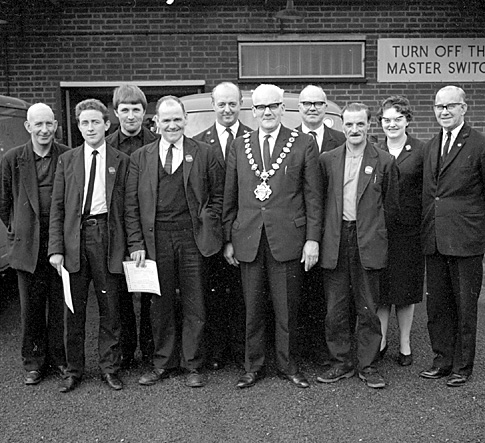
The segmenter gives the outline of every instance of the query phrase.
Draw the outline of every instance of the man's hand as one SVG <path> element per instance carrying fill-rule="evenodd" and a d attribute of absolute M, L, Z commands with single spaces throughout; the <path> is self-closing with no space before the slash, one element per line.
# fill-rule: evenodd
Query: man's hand
<path fill-rule="evenodd" d="M 49 261 L 51 265 L 55 268 L 60 276 L 62 276 L 62 272 L 61 269 L 63 265 L 64 261 L 64 256 L 61 254 L 54 254 L 49 257 Z"/>
<path fill-rule="evenodd" d="M 238 260 L 235 258 L 234 253 L 234 248 L 231 242 L 230 242 L 225 245 L 223 254 L 226 260 L 229 264 L 234 266 L 238 266 L 239 264 Z"/>
<path fill-rule="evenodd" d="M 319 254 L 319 245 L 317 241 L 311 240 L 307 240 L 304 246 L 302 254 L 301 263 L 305 263 L 304 264 L 305 271 L 308 271 L 317 263 Z"/>
<path fill-rule="evenodd" d="M 145 254 L 146 254 L 145 250 L 139 250 L 131 253 L 130 256 L 131 260 L 135 261 L 136 263 L 136 267 L 145 267 Z"/>

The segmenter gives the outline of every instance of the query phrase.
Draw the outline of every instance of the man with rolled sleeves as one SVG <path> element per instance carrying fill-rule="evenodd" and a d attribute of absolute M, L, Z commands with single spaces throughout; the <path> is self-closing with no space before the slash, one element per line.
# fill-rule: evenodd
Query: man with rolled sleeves
<path fill-rule="evenodd" d="M 222 252 L 207 258 L 209 289 L 206 300 L 207 316 L 206 339 L 208 351 L 207 364 L 212 369 L 222 369 L 226 363 L 231 360 L 241 363 L 244 359 L 244 304 L 239 270 L 227 263 Z M 225 172 L 230 145 L 234 139 L 252 131 L 252 129 L 241 123 L 238 118 L 243 101 L 242 94 L 238 86 L 230 82 L 223 82 L 214 87 L 211 95 L 212 105 L 216 119 L 214 124 L 193 138 L 207 143 Z"/>
<path fill-rule="evenodd" d="M 60 274 L 63 266 L 68 271 L 74 312 L 65 307 L 65 338 L 67 365 L 64 379 L 59 387 L 60 392 L 66 393 L 75 389 L 80 382 L 85 370 L 85 325 L 89 286 L 93 280 L 99 310 L 99 329 L 98 342 L 99 364 L 103 379 L 112 390 L 120 390 L 124 386 L 118 376 L 121 361 L 119 297 L 120 283 L 123 276 L 122 262 L 126 254 L 126 238 L 124 226 L 124 210 L 125 184 L 129 162 L 128 156 L 106 144 L 105 133 L 110 125 L 107 107 L 97 99 L 88 99 L 77 104 L 75 110 L 78 127 L 85 141 L 82 145 L 62 155 L 57 167 L 52 200 L 49 234 L 49 250 L 50 262 Z"/>
<path fill-rule="evenodd" d="M 21 352 L 23 364 L 26 374 L 24 382 L 28 385 L 37 385 L 51 368 L 62 374 L 65 368 L 65 355 L 63 337 L 63 324 L 64 302 L 61 279 L 50 265 L 47 254 L 50 206 L 56 166 L 59 156 L 69 148 L 54 141 L 57 124 L 52 110 L 47 104 L 37 103 L 28 109 L 25 127 L 31 136 L 31 140 L 24 145 L 9 150 L 2 159 L 1 168 L 0 197 L 0 217 L 7 228 L 9 265 L 17 271 L 21 311 Z"/>
<path fill-rule="evenodd" d="M 476 347 L 477 311 L 483 273 L 482 261 L 485 248 L 485 136 L 470 126 L 465 120 L 467 109 L 465 91 L 457 86 L 445 86 L 438 91 L 435 98 L 434 110 L 437 121 L 441 128 L 438 134 L 425 145 L 424 153 L 422 243 L 426 262 L 428 330 L 432 349 L 435 355 L 431 367 L 420 372 L 421 377 L 428 379 L 447 377 L 447 386 L 456 387 L 464 385 L 472 374 Z"/>
<path fill-rule="evenodd" d="M 321 203 L 321 185 L 319 177 L 315 142 L 312 137 L 284 127 L 280 122 L 284 111 L 284 90 L 274 85 L 262 84 L 253 91 L 253 115 L 258 121 L 259 129 L 235 140 L 229 154 L 225 186 L 223 219 L 226 244 L 224 254 L 229 264 L 240 267 L 246 308 L 246 341 L 245 372 L 236 383 L 238 388 L 249 388 L 265 375 L 266 284 L 268 284 L 275 320 L 275 340 L 277 369 L 280 376 L 300 388 L 308 388 L 309 384 L 304 374 L 300 372 L 298 361 L 297 322 L 299 297 L 304 269 L 308 271 L 317 262 L 321 235 L 322 208 Z"/>
<path fill-rule="evenodd" d="M 147 98 L 141 89 L 135 85 L 123 84 L 114 90 L 113 99 L 113 107 L 120 124 L 118 129 L 105 138 L 107 144 L 130 156 L 135 151 L 145 145 L 159 139 L 159 135 L 142 126 L 147 107 Z M 150 320 L 150 314 L 151 294 L 142 293 L 140 297 L 140 311 L 139 334 L 137 334 L 136 317 L 133 304 L 133 294 L 128 292 L 125 281 L 122 282 L 120 297 L 121 333 L 122 368 L 128 368 L 135 362 L 135 353 L 138 341 L 143 360 L 148 362 L 153 352 L 153 343 Z"/>
<path fill-rule="evenodd" d="M 152 296 L 151 317 L 154 344 L 153 369 L 138 380 L 140 385 L 150 386 L 166 378 L 180 366 L 187 370 L 186 385 L 193 388 L 202 387 L 205 383 L 205 378 L 201 372 L 203 360 L 202 343 L 205 321 L 205 288 L 204 259 L 218 252 L 222 245 L 222 234 L 221 219 L 223 192 L 223 170 L 207 145 L 184 136 L 187 117 L 183 104 L 176 96 L 164 96 L 157 103 L 157 124 L 162 137 L 132 154 L 126 194 L 126 222 L 129 253 L 138 266 L 144 266 L 145 258 L 156 261 L 161 294 Z M 177 287 L 180 291 L 183 320 L 182 329 L 181 362 L 176 344 L 177 332 L 175 309 Z"/>

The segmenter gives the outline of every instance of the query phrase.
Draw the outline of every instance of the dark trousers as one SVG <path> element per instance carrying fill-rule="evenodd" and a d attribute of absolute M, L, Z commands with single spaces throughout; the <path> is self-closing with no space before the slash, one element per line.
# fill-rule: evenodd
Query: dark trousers
<path fill-rule="evenodd" d="M 351 329 L 349 323 L 350 306 L 354 304 L 357 315 L 357 356 L 359 371 L 372 367 L 380 349 L 381 335 L 380 321 L 376 313 L 376 302 L 379 298 L 379 284 L 380 270 L 365 270 L 361 264 L 357 239 L 355 222 L 343 222 L 339 250 L 339 256 L 337 266 L 334 270 L 324 270 L 324 284 L 327 303 L 326 328 L 326 339 L 331 358 L 331 365 L 347 369 L 353 368 L 351 353 Z"/>
<path fill-rule="evenodd" d="M 328 351 L 325 337 L 322 333 L 325 329 L 326 304 L 324 292 L 323 277 L 323 269 L 317 265 L 311 269 L 304 273 L 300 307 L 298 317 L 300 346 L 302 357 L 314 361 L 325 364 L 328 359 Z"/>
<path fill-rule="evenodd" d="M 99 309 L 99 325 L 98 342 L 99 364 L 102 373 L 115 373 L 119 370 L 121 359 L 121 352 L 119 344 L 120 336 L 119 289 L 122 274 L 111 274 L 108 269 L 108 224 L 104 221 L 99 221 L 97 225 L 84 227 L 81 232 L 81 250 L 80 271 L 70 274 L 70 283 L 74 310 L 73 314 L 66 306 L 65 311 L 65 336 L 67 363 L 67 375 L 80 378 L 84 374 L 85 360 L 85 333 L 86 311 L 90 281 L 93 281 Z"/>
<path fill-rule="evenodd" d="M 299 259 L 285 262 L 278 262 L 272 255 L 265 233 L 263 232 L 256 258 L 253 262 L 240 262 L 244 298 L 246 306 L 246 344 L 245 367 L 246 372 L 254 372 L 260 370 L 265 364 L 266 302 L 266 280 L 267 282 L 275 318 L 275 335 L 276 363 L 279 371 L 292 375 L 298 371 L 297 357 L 298 353 L 297 324 L 298 305 L 302 279 L 302 266 Z"/>
<path fill-rule="evenodd" d="M 467 375 L 472 373 L 474 361 L 476 344 L 477 314 L 477 304 L 481 289 L 483 270 L 482 265 L 483 255 L 468 257 L 462 257 L 448 256 L 437 253 L 426 257 L 427 287 L 427 304 L 428 328 L 432 349 L 435 354 L 433 365 L 442 368 L 452 368 L 453 373 Z"/>
<path fill-rule="evenodd" d="M 245 309 L 240 272 L 239 268 L 229 265 L 221 252 L 205 259 L 209 278 L 208 289 L 206 293 L 206 304 L 207 318 L 205 335 L 207 352 L 210 357 L 222 361 L 230 361 L 243 362 L 245 345 Z"/>
<path fill-rule="evenodd" d="M 126 281 L 122 279 L 120 294 L 120 310 L 121 330 L 120 345 L 123 359 L 129 360 L 133 359 L 137 346 L 138 341 L 143 358 L 151 357 L 153 353 L 153 340 L 150 320 L 151 294 L 145 293 L 141 293 L 140 302 L 140 311 L 139 334 L 137 332 L 137 324 L 133 298 L 135 294 L 128 292 Z"/>
<path fill-rule="evenodd" d="M 65 364 L 66 360 L 64 346 L 64 301 L 62 281 L 55 268 L 51 266 L 47 257 L 47 239 L 43 239 L 39 253 L 39 258 L 34 273 L 17 270 L 21 310 L 21 353 L 24 369 L 28 371 L 46 369 L 48 365 L 57 367 Z"/>
<path fill-rule="evenodd" d="M 161 296 L 152 295 L 151 318 L 154 346 L 153 365 L 158 369 L 164 368 L 168 369 L 180 366 L 190 370 L 199 368 L 202 364 L 202 343 L 205 320 L 204 289 L 204 266 L 203 257 L 197 247 L 191 229 L 170 231 L 157 228 L 156 233 L 156 259 L 161 291 Z M 177 355 L 176 294 L 176 288 L 179 288 L 182 306 L 182 363 Z"/>

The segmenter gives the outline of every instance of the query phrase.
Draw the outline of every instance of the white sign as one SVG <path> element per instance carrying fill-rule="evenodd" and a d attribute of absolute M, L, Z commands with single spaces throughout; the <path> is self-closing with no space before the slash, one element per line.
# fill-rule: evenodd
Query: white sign
<path fill-rule="evenodd" d="M 485 82 L 485 39 L 459 38 L 455 39 L 449 38 L 443 39 L 423 38 L 415 39 L 378 39 L 378 82 Z"/>

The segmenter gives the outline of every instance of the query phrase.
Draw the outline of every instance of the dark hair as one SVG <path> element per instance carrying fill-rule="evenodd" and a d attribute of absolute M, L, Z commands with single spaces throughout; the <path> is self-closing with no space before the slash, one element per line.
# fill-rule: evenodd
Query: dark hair
<path fill-rule="evenodd" d="M 147 100 L 145 95 L 141 89 L 138 86 L 129 84 L 122 84 L 114 90 L 113 97 L 113 106 L 116 111 L 120 103 L 132 104 L 135 105 L 140 103 L 145 111 L 147 107 Z"/>
<path fill-rule="evenodd" d="M 80 102 L 76 105 L 75 109 L 75 113 L 76 119 L 79 124 L 79 117 L 82 111 L 89 110 L 95 110 L 101 112 L 105 123 L 109 120 L 109 116 L 107 107 L 100 101 L 96 99 L 87 99 Z"/>
<path fill-rule="evenodd" d="M 390 96 L 382 101 L 381 105 L 376 115 L 377 121 L 381 123 L 383 116 L 383 114 L 386 109 L 393 108 L 400 113 L 406 117 L 407 122 L 411 122 L 413 118 L 413 112 L 409 101 L 406 97 L 402 96 Z"/>
<path fill-rule="evenodd" d="M 173 101 L 174 102 L 178 103 L 181 107 L 183 114 L 186 114 L 185 108 L 183 103 L 182 102 L 178 97 L 171 95 L 161 97 L 157 102 L 156 107 L 156 114 L 158 114 L 158 111 L 161 105 L 165 102 Z"/>
<path fill-rule="evenodd" d="M 343 120 L 343 116 L 346 111 L 351 112 L 358 112 L 363 110 L 366 112 L 368 121 L 370 121 L 371 117 L 371 112 L 368 106 L 362 103 L 351 103 L 346 105 L 343 109 L 341 115 L 341 116 Z"/>

